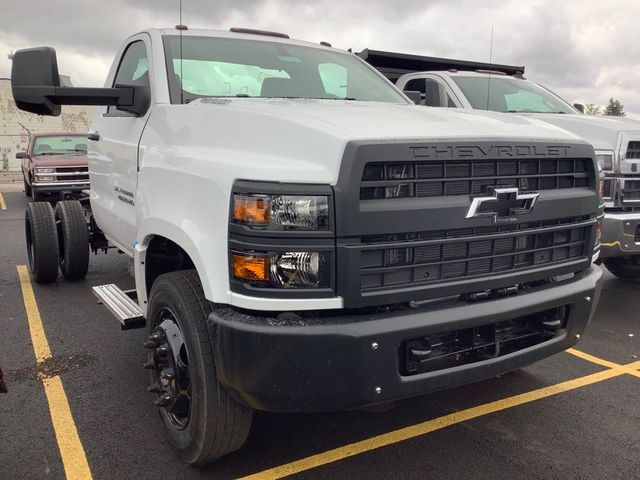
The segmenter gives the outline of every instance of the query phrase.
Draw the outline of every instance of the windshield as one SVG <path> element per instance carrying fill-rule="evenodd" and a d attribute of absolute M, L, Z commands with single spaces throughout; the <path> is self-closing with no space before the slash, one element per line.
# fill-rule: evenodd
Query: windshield
<path fill-rule="evenodd" d="M 501 112 L 522 112 L 576 114 L 575 110 L 561 99 L 544 88 L 526 80 L 492 75 L 491 77 L 485 76 L 452 76 L 453 81 L 457 84 L 471 104 L 474 109 L 490 110 Z"/>
<path fill-rule="evenodd" d="M 182 58 L 180 63 L 180 45 L 178 36 L 165 36 L 164 40 L 172 104 L 181 102 L 180 87 L 184 103 L 200 97 L 311 98 L 333 100 L 339 99 L 407 104 L 406 100 L 366 65 L 354 56 L 327 48 L 314 48 L 283 43 L 208 37 L 183 37 Z"/>
<path fill-rule="evenodd" d="M 34 142 L 33 153 L 35 155 L 78 154 L 78 155 L 87 153 L 87 138 L 84 136 L 45 136 L 35 138 Z"/>

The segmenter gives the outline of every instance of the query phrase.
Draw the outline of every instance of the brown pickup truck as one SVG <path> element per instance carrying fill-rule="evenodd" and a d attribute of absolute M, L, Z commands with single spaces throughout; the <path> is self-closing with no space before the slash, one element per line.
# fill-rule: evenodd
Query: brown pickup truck
<path fill-rule="evenodd" d="M 84 189 L 89 189 L 89 183 L 87 149 L 87 135 L 76 133 L 37 133 L 32 135 L 27 150 L 16 154 L 16 158 L 21 160 L 21 164 L 24 181 L 24 188 L 26 196 L 32 196 L 35 201 L 59 199 L 59 197 L 72 198 L 76 196 Z"/>

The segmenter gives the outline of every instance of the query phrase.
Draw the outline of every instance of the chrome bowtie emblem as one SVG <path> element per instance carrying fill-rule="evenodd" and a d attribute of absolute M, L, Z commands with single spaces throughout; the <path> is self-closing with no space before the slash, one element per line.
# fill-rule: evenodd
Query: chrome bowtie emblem
<path fill-rule="evenodd" d="M 472 199 L 471 205 L 467 213 L 466 218 L 482 217 L 492 217 L 495 223 L 508 222 L 517 220 L 518 215 L 529 213 L 533 208 L 540 193 L 526 193 L 520 194 L 518 188 L 494 188 L 490 187 L 489 192 L 490 196 L 476 197 Z"/>

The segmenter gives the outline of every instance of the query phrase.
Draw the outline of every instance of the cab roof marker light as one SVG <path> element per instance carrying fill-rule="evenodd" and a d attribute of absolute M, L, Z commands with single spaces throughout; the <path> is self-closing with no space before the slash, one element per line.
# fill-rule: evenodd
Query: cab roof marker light
<path fill-rule="evenodd" d="M 325 41 L 322 41 L 321 40 L 320 45 L 328 47 L 332 48 L 330 47 L 332 47 L 331 43 Z"/>
<path fill-rule="evenodd" d="M 231 32 L 236 33 L 253 34 L 258 35 L 271 36 L 280 38 L 289 39 L 290 37 L 288 34 L 277 32 L 263 30 L 244 28 L 233 27 L 229 29 Z"/>

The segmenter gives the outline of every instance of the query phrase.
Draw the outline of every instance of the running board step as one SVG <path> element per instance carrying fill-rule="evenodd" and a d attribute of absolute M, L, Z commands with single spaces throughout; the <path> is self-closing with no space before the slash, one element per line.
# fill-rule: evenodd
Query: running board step
<path fill-rule="evenodd" d="M 145 324 L 145 319 L 142 311 L 138 305 L 127 293 L 132 293 L 123 291 L 114 284 L 106 284 L 92 287 L 93 293 L 99 300 L 120 322 L 123 330 L 143 327 Z"/>

